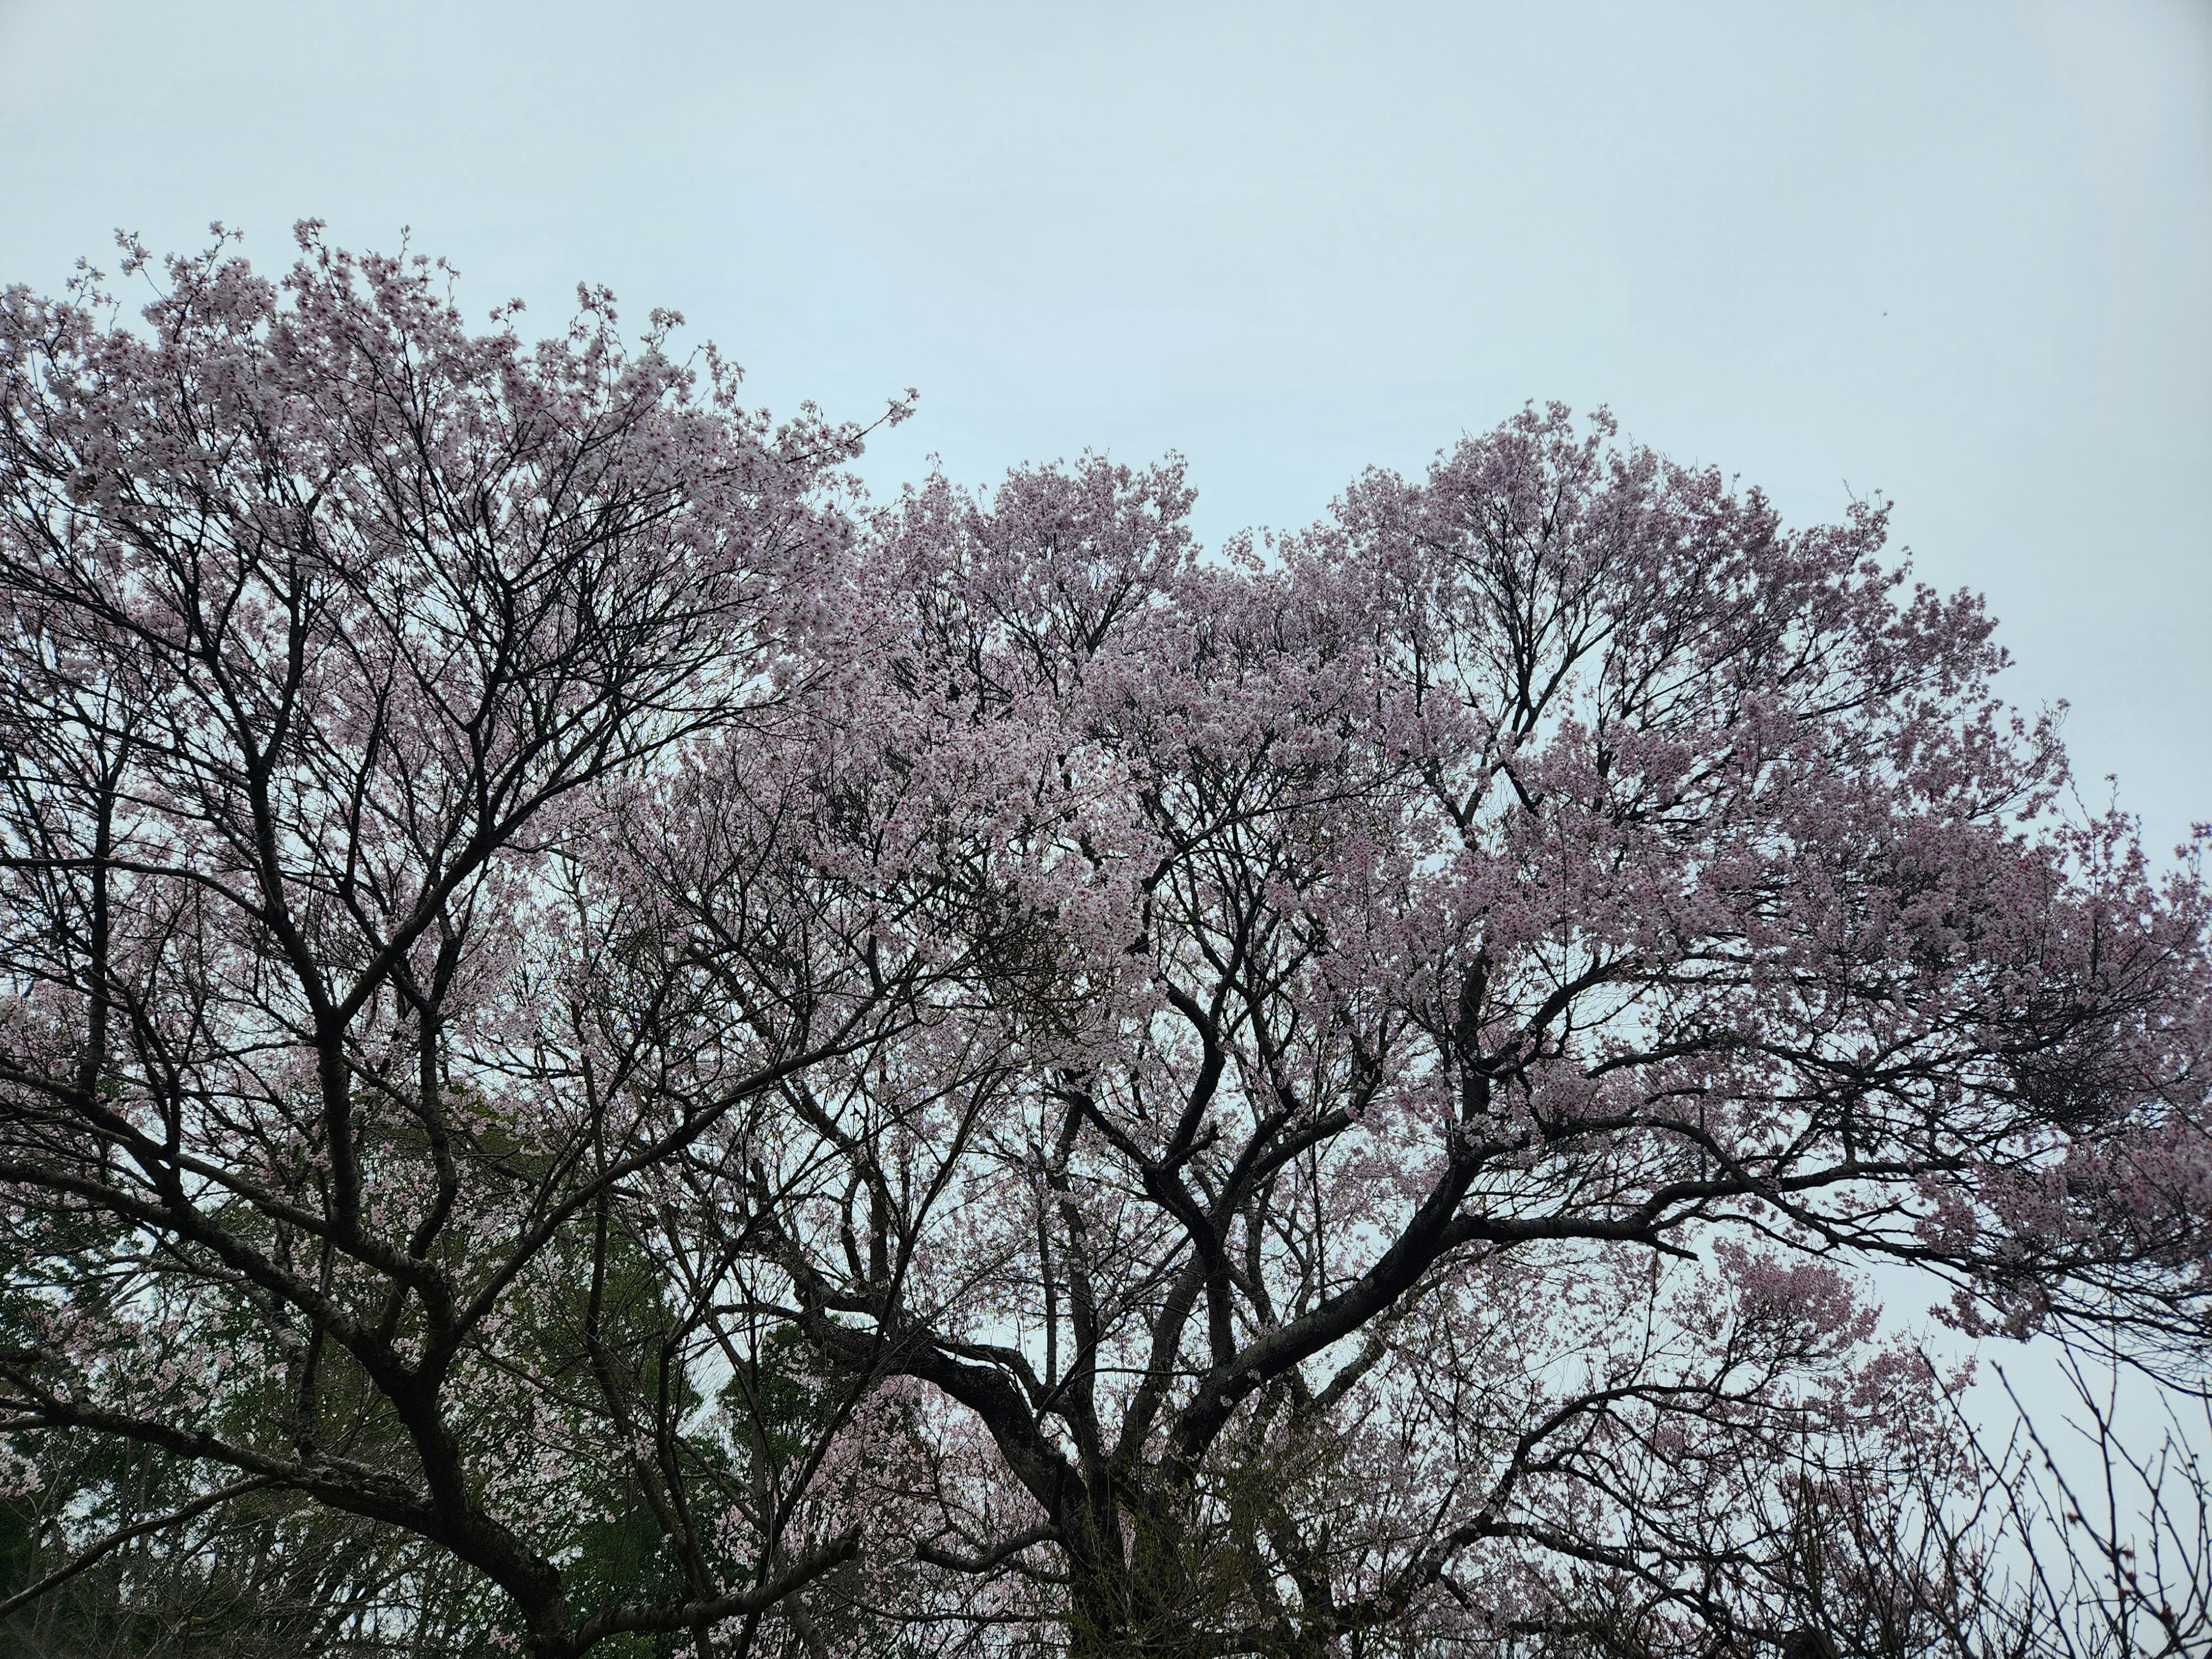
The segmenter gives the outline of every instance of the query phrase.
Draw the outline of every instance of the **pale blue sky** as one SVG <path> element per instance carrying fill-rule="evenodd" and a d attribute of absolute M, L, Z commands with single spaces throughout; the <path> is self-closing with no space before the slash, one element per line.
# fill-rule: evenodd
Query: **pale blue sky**
<path fill-rule="evenodd" d="M 1309 521 L 1363 464 L 1408 467 L 1533 398 L 1612 405 L 1632 435 L 1765 485 L 1796 520 L 1835 513 L 1850 490 L 1887 492 L 1928 579 L 1985 590 L 2017 657 L 2015 698 L 2071 698 L 2070 741 L 2088 778 L 2112 770 L 2161 845 L 2212 805 L 2212 4 L 2202 0 L 1449 5 L 783 6 L 0 3 L 0 279 L 58 287 L 81 252 L 104 257 L 118 225 L 173 248 L 222 218 L 265 261 L 288 258 L 289 222 L 314 214 L 351 245 L 392 246 L 401 226 L 460 266 L 472 311 L 518 294 L 550 328 L 579 278 L 609 283 L 634 312 L 671 304 L 745 364 L 760 400 L 864 416 L 909 383 L 923 391 L 921 416 L 881 444 L 865 470 L 886 489 L 936 452 L 962 480 L 1097 446 L 1135 461 L 1175 447 L 1189 457 L 1203 534 Z"/>

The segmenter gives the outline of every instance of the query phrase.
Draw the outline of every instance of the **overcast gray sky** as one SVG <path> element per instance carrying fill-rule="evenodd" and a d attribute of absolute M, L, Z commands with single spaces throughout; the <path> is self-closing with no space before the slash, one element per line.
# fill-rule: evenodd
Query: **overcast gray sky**
<path fill-rule="evenodd" d="M 2020 664 L 2007 689 L 2023 703 L 2069 697 L 2076 766 L 2092 782 L 2110 770 L 2162 847 L 2212 805 L 2212 4 L 2204 0 L 1425 5 L 880 5 L 63 3 L 0 0 L 0 279 L 51 288 L 127 226 L 162 248 L 196 245 L 213 218 L 243 228 L 259 258 L 285 261 L 292 220 L 320 216 L 345 243 L 449 254 L 472 311 L 520 295 L 550 330 L 580 278 L 610 283 L 633 310 L 672 305 L 746 366 L 760 401 L 863 416 L 910 383 L 923 392 L 921 416 L 880 444 L 865 470 L 886 491 L 935 452 L 964 481 L 1095 446 L 1137 461 L 1173 447 L 1189 457 L 1203 534 L 1309 521 L 1363 465 L 1407 468 L 1533 398 L 1611 404 L 1632 435 L 1765 485 L 1801 523 L 1879 490 L 1927 579 L 1986 591 Z"/>

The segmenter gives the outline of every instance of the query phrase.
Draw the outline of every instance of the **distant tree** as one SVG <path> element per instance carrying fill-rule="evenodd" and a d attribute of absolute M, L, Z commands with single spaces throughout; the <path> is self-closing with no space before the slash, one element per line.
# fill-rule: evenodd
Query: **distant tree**
<path fill-rule="evenodd" d="M 1883 1333 L 1859 1262 L 1921 1267 L 1963 1329 L 2102 1342 L 2177 1377 L 2206 1354 L 2212 963 L 2195 866 L 2160 875 L 2120 817 L 2069 818 L 2056 731 L 2005 713 L 1987 617 L 1881 565 L 1882 512 L 1788 532 L 1764 499 L 1535 410 L 1443 457 L 1424 481 L 1369 474 L 1313 532 L 1200 556 L 1176 467 L 1021 471 L 984 501 L 937 479 L 871 513 L 840 478 L 860 432 L 746 413 L 718 358 L 672 359 L 667 317 L 626 349 L 602 294 L 561 340 L 467 333 L 428 264 L 337 253 L 307 226 L 295 270 L 271 284 L 225 250 L 171 263 L 138 329 L 97 288 L 0 306 L 0 1400 L 20 1613 L 187 1652 L 199 1606 L 258 1640 L 398 1652 L 1338 1654 L 2068 1653 L 2039 1612 L 2148 1593 L 2008 1579 L 2005 1551 L 2036 1532 L 2020 1455 L 1981 1449 L 1917 1352 Z"/>

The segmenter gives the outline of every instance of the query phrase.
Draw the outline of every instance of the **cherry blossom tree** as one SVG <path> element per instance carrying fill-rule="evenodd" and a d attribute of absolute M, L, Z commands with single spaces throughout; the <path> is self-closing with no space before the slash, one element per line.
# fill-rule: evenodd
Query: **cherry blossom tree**
<path fill-rule="evenodd" d="M 788 1510 L 707 1503 L 678 1426 L 698 1404 L 679 1267 L 658 1259 L 630 1189 L 808 1066 L 871 1042 L 931 973 L 927 964 L 841 959 L 833 917 L 823 932 L 746 937 L 760 1015 L 748 1028 L 705 1030 L 674 993 L 640 988 L 654 949 L 581 860 L 611 793 L 692 744 L 775 744 L 775 727 L 807 670 L 789 649 L 848 538 L 834 474 L 860 434 L 808 415 L 779 428 L 737 404 L 731 371 L 668 356 L 669 316 L 625 349 L 607 296 L 587 292 L 568 335 L 526 349 L 508 326 L 470 335 L 424 258 L 351 258 L 305 225 L 291 273 L 267 282 L 225 246 L 167 264 L 140 330 L 121 323 L 93 274 L 58 303 L 11 289 L 0 307 L 0 604 L 4 609 L 0 794 L 0 1176 L 9 1250 L 0 1380 L 9 1427 L 40 1445 L 115 1438 L 167 1456 L 177 1523 L 282 1494 L 293 1548 L 313 1548 L 319 1512 L 341 1512 L 433 1547 L 414 1581 L 455 1559 L 496 1595 L 478 1632 L 507 1631 L 537 1654 L 578 1653 L 611 1633 L 708 1629 L 750 1615 L 850 1554 L 850 1538 L 801 1536 Z M 568 1565 L 604 1530 L 641 1524 L 669 1552 L 583 1605 Z M 793 837 L 768 840 L 752 872 L 766 890 L 806 860 Z M 688 1087 L 634 1070 L 646 1040 Z"/>
<path fill-rule="evenodd" d="M 1026 469 L 981 498 L 935 478 L 872 510 L 839 477 L 863 435 L 808 412 L 783 428 L 742 409 L 719 358 L 674 359 L 667 317 L 626 349 L 604 295 L 552 343 L 466 332 L 429 264 L 336 253 L 308 226 L 295 270 L 270 283 L 224 249 L 169 264 L 139 330 L 88 278 L 62 302 L 10 290 L 0 315 L 3 592 L 0 1429 L 60 1551 L 27 1598 L 169 1537 L 192 1586 L 224 1583 L 246 1527 L 272 1559 L 350 1562 L 325 1643 L 422 1650 L 1159 1654 L 2022 1653 L 2057 1579 L 2008 1591 L 2021 1462 L 1978 1447 L 1863 1270 L 1919 1273 L 1964 1337 L 2048 1334 L 2180 1379 L 2202 1376 L 2212 1208 L 2206 898 L 2192 863 L 2154 866 L 2122 818 L 2073 807 L 2055 726 L 2003 708 L 1989 618 L 1883 563 L 1883 511 L 1790 532 L 1763 498 L 1543 410 L 1457 446 L 1419 481 L 1370 473 L 1310 532 L 1201 553 L 1178 466 Z M 86 1461 L 110 1446 L 155 1472 L 130 1490 Z"/>
<path fill-rule="evenodd" d="M 766 1217 L 792 1319 L 833 1370 L 889 1370 L 915 1391 L 918 1559 L 942 1581 L 914 1594 L 975 1620 L 1058 1620 L 1077 1652 L 1509 1651 L 1543 1638 L 1620 1652 L 1743 1650 L 1814 1619 L 1787 1562 L 1807 1492 L 1878 1511 L 1948 1437 L 1925 1363 L 1882 1340 L 1851 1261 L 1912 1262 L 1948 1283 L 1960 1326 L 2118 1334 L 2137 1355 L 2185 1364 L 2203 1349 L 2205 898 L 2193 874 L 2154 877 L 2120 820 L 2063 821 L 2056 732 L 2008 718 L 1988 690 L 2002 659 L 1978 603 L 1913 588 L 1880 562 L 1881 512 L 1792 534 L 1762 499 L 1572 424 L 1555 409 L 1461 445 L 1419 483 L 1370 474 L 1314 532 L 1209 562 L 1193 556 L 1176 471 L 1016 473 L 987 504 L 933 482 L 880 527 L 867 650 L 921 720 L 1000 757 L 1005 844 L 1058 843 L 1051 908 L 1099 981 L 1082 1018 L 939 1123 L 902 1078 L 857 1073 L 805 1141 L 821 1176 Z"/>

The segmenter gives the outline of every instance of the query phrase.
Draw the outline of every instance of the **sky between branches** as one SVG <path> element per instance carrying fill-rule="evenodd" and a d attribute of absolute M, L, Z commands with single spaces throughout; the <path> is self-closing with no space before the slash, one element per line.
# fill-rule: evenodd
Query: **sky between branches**
<path fill-rule="evenodd" d="M 1303 525 L 1365 464 L 1407 469 L 1533 398 L 1612 405 L 1632 436 L 1765 486 L 1796 522 L 1882 490 L 1929 580 L 1985 590 L 2020 665 L 2006 689 L 2023 703 L 2070 698 L 2069 744 L 2089 792 L 2111 771 L 2160 848 L 2212 808 L 2212 9 L 2197 0 L 1809 4 L 890 6 L 49 3 L 0 0 L 0 278 L 50 289 L 126 226 L 158 250 L 197 246 L 212 218 L 244 228 L 258 263 L 283 263 L 295 217 L 321 216 L 341 242 L 448 254 L 472 313 L 515 295 L 550 329 L 580 278 L 613 286 L 634 318 L 667 304 L 744 363 L 757 398 L 860 416 L 910 384 L 923 392 L 920 417 L 879 440 L 864 471 L 886 493 L 937 454 L 960 481 L 1097 446 L 1137 462 L 1173 447 L 1189 455 L 1206 540 L 1249 524 Z"/>

